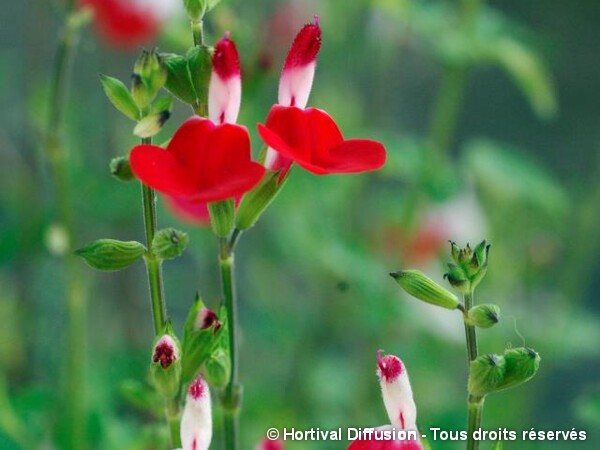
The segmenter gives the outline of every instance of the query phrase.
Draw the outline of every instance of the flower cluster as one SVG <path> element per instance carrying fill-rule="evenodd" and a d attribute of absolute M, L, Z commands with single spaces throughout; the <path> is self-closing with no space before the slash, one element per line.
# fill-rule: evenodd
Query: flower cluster
<path fill-rule="evenodd" d="M 194 116 L 185 121 L 176 132 L 166 149 L 152 145 L 139 145 L 133 148 L 130 155 L 131 169 L 142 182 L 166 195 L 171 206 L 185 217 L 206 223 L 208 217 L 206 204 L 232 199 L 238 203 L 243 195 L 255 187 L 270 173 L 277 172 L 279 182 L 283 181 L 294 163 L 315 174 L 356 173 L 378 169 L 385 163 L 386 153 L 382 143 L 365 139 L 344 139 L 336 123 L 325 111 L 315 108 L 306 108 L 314 77 L 317 56 L 321 45 L 321 31 L 318 21 L 305 25 L 297 35 L 286 58 L 279 83 L 278 103 L 272 107 L 264 124 L 258 125 L 258 130 L 268 148 L 263 164 L 251 159 L 250 137 L 247 128 L 236 123 L 241 101 L 241 72 L 238 52 L 228 33 L 216 44 L 212 58 L 212 71 L 208 91 L 208 119 Z"/>

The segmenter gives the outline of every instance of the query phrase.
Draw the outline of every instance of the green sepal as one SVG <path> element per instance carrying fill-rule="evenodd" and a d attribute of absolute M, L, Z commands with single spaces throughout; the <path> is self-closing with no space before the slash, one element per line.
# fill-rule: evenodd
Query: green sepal
<path fill-rule="evenodd" d="M 167 73 L 167 78 L 165 88 L 175 96 L 185 103 L 192 105 L 195 105 L 197 101 L 197 96 L 192 82 L 187 59 L 181 55 L 171 54 L 162 54 L 163 60 Z"/>
<path fill-rule="evenodd" d="M 106 271 L 115 271 L 127 267 L 143 257 L 146 251 L 145 247 L 140 243 L 136 241 L 122 241 L 111 239 L 101 239 L 92 242 L 84 247 L 75 251 L 75 254 L 82 257 L 88 265 L 96 269 Z"/>
<path fill-rule="evenodd" d="M 150 371 L 152 383 L 158 392 L 164 397 L 168 399 L 174 398 L 179 392 L 181 384 L 182 365 L 181 354 L 181 346 L 173 330 L 170 321 L 165 326 L 162 334 L 155 339 L 150 365 Z M 160 347 L 166 340 L 168 345 L 172 346 L 172 360 L 169 360 L 167 367 L 164 367 L 160 360 L 155 361 L 157 352 L 160 352 Z"/>
<path fill-rule="evenodd" d="M 194 89 L 196 93 L 196 100 L 199 105 L 206 105 L 205 108 L 207 108 L 208 102 L 208 90 L 212 69 L 212 49 L 206 46 L 197 46 L 190 49 L 187 54 L 188 67 Z"/>
<path fill-rule="evenodd" d="M 198 320 L 201 313 L 206 307 L 198 294 L 196 299 L 188 314 L 184 327 L 182 369 L 182 382 L 185 384 L 195 378 L 205 362 L 211 355 L 215 349 L 227 334 L 227 315 L 223 307 L 218 312 L 219 324 L 213 324 L 207 328 L 201 329 Z"/>
<path fill-rule="evenodd" d="M 500 314 L 500 309 L 497 305 L 491 304 L 481 304 L 477 305 L 469 310 L 467 318 L 467 322 L 472 325 L 476 326 L 480 328 L 489 328 L 493 326 L 499 322 Z"/>
<path fill-rule="evenodd" d="M 235 210 L 235 203 L 233 199 L 226 200 L 208 203 L 208 209 L 210 214 L 211 226 L 214 234 L 219 237 L 225 237 L 233 230 Z"/>
<path fill-rule="evenodd" d="M 166 228 L 157 232 L 154 237 L 152 243 L 152 251 L 154 255 L 161 259 L 172 259 L 181 255 L 189 243 L 189 236 L 184 232 L 171 228 Z"/>
<path fill-rule="evenodd" d="M 444 276 L 452 286 L 460 292 L 464 293 L 468 293 L 470 290 L 470 283 L 461 267 L 453 263 L 448 263 L 448 272 L 445 273 Z"/>
<path fill-rule="evenodd" d="M 266 175 L 260 183 L 250 191 L 246 193 L 239 204 L 235 220 L 235 226 L 241 230 L 245 230 L 254 226 L 260 217 L 276 197 L 281 190 L 287 179 L 287 176 L 283 181 L 279 180 L 281 171 L 268 171 Z"/>
<path fill-rule="evenodd" d="M 127 182 L 135 180 L 136 178 L 132 171 L 129 161 L 128 157 L 123 156 L 119 156 L 112 159 L 109 166 L 110 172 L 113 177 L 120 181 Z"/>
<path fill-rule="evenodd" d="M 389 273 L 396 281 L 407 293 L 420 300 L 433 305 L 452 310 L 459 308 L 460 303 L 458 299 L 455 295 L 436 283 L 421 272 L 416 270 L 407 270 Z"/>
<path fill-rule="evenodd" d="M 140 119 L 141 115 L 141 112 L 128 89 L 120 80 L 106 75 L 100 75 L 101 84 L 106 95 L 115 108 L 129 118 L 136 121 Z"/>
<path fill-rule="evenodd" d="M 470 395 L 477 397 L 482 397 L 495 390 L 502 381 L 505 375 L 506 365 L 504 357 L 500 355 L 490 354 L 480 356 L 470 363 L 469 377 L 468 384 L 468 391 Z"/>
<path fill-rule="evenodd" d="M 541 358 L 537 352 L 530 348 L 520 347 L 521 348 L 507 349 L 504 353 L 504 357 L 506 364 L 506 368 L 505 375 L 501 382 L 497 386 L 496 390 L 501 390 L 517 386 L 526 382 L 532 378 L 538 371 Z"/>
<path fill-rule="evenodd" d="M 231 377 L 231 362 L 228 347 L 219 344 L 216 349 L 212 353 L 205 363 L 203 372 L 208 383 L 213 387 L 217 389 L 222 389 L 228 384 Z M 225 339 L 221 339 L 221 341 L 225 341 Z"/>

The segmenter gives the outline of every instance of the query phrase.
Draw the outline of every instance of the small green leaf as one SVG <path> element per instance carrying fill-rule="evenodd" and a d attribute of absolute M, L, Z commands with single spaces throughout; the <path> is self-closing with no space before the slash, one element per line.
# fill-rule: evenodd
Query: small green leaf
<path fill-rule="evenodd" d="M 200 46 L 198 47 L 194 47 L 188 52 L 187 56 L 188 66 L 194 88 L 197 95 L 197 100 L 200 105 L 208 105 L 208 88 L 212 70 L 212 53 L 211 49 L 205 46 Z"/>
<path fill-rule="evenodd" d="M 197 96 L 192 81 L 186 58 L 180 55 L 172 54 L 164 54 L 162 55 L 167 72 L 167 79 L 165 87 L 171 93 L 185 103 L 193 105 L 197 102 Z"/>
<path fill-rule="evenodd" d="M 142 258 L 146 250 L 142 244 L 136 241 L 120 241 L 112 239 L 101 239 L 92 242 L 86 246 L 75 251 L 76 255 L 83 257 L 87 264 L 96 269 L 106 271 L 113 271 L 125 268 Z"/>
<path fill-rule="evenodd" d="M 108 98 L 115 107 L 117 109 L 132 120 L 138 120 L 140 117 L 140 111 L 127 87 L 118 79 L 104 75 L 100 75 L 101 81 L 104 91 Z"/>

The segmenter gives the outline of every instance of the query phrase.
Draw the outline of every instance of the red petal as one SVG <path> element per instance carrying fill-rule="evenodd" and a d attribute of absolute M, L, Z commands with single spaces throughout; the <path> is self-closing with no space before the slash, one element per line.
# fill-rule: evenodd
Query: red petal
<path fill-rule="evenodd" d="M 342 173 L 355 173 L 379 169 L 385 164 L 386 158 L 386 154 L 385 147 L 380 143 L 376 141 L 365 139 L 351 139 L 343 142 L 331 150 L 329 163 L 327 167 L 331 172 Z"/>
<path fill-rule="evenodd" d="M 198 200 L 185 197 L 179 197 L 165 196 L 166 203 L 170 211 L 179 219 L 184 222 L 204 226 L 208 226 L 210 223 L 210 217 L 207 204 L 208 203 L 199 201 Z"/>
<path fill-rule="evenodd" d="M 205 156 L 211 152 L 210 145 L 210 140 L 211 132 L 217 127 L 209 120 L 196 116 L 192 116 L 183 123 L 176 131 L 167 148 L 168 152 L 172 153 L 182 166 L 186 167 L 191 172 L 197 173 L 203 168 Z"/>
<path fill-rule="evenodd" d="M 377 440 L 373 439 L 371 440 L 356 440 L 351 443 L 347 450 L 422 450 L 422 447 L 420 443 L 414 440 L 401 441 L 397 440 Z"/>
<path fill-rule="evenodd" d="M 304 110 L 296 107 L 290 107 L 279 105 L 274 105 L 270 111 L 264 126 L 259 125 L 259 131 L 262 137 L 261 127 L 266 127 L 280 138 L 275 140 L 271 134 L 270 136 L 272 142 L 265 140 L 270 147 L 286 156 L 295 160 L 310 160 L 310 127 Z"/>
<path fill-rule="evenodd" d="M 260 182 L 265 172 L 265 168 L 260 164 L 250 161 L 245 161 L 235 166 L 230 168 L 226 178 L 221 179 L 216 183 L 211 186 L 207 186 L 202 189 L 198 195 L 198 200 L 206 202 L 210 202 L 224 200 L 230 198 L 239 196 L 251 189 Z"/>
<path fill-rule="evenodd" d="M 180 164 L 171 153 L 161 147 L 150 145 L 138 145 L 131 150 L 130 157 L 130 165 L 135 175 L 145 184 L 159 191 L 169 195 L 180 196 L 188 196 L 194 194 L 194 184 L 192 179 L 188 175 L 185 167 Z"/>

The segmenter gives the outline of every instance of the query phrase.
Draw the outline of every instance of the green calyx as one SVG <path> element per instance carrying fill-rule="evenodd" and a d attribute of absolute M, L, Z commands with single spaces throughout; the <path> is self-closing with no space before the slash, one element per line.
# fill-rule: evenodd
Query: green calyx
<path fill-rule="evenodd" d="M 82 257 L 88 265 L 96 269 L 106 271 L 114 271 L 122 269 L 141 259 L 144 255 L 146 251 L 145 247 L 140 243 L 136 241 L 122 241 L 111 239 L 99 239 L 75 251 L 75 254 Z"/>
<path fill-rule="evenodd" d="M 186 233 L 172 228 L 167 228 L 161 230 L 156 233 L 152 242 L 152 251 L 155 256 L 163 260 L 172 259 L 181 255 L 189 242 L 189 238 Z"/>
<path fill-rule="evenodd" d="M 429 278 L 421 272 L 416 270 L 397 271 L 390 274 L 403 289 L 409 294 L 418 299 L 430 304 L 453 310 L 460 307 L 460 302 L 456 296 Z"/>
<path fill-rule="evenodd" d="M 240 203 L 235 219 L 235 224 L 238 229 L 245 230 L 254 226 L 266 209 L 277 196 L 286 180 L 279 180 L 280 172 L 269 171 L 260 183 L 250 191 L 245 194 Z"/>
<path fill-rule="evenodd" d="M 454 287 L 462 293 L 468 293 L 473 291 L 484 277 L 487 271 L 489 250 L 491 246 L 484 240 L 473 249 L 468 245 L 464 248 L 460 248 L 453 242 L 451 242 L 451 250 L 452 262 L 448 263 L 448 271 L 444 276 L 449 282 Z"/>
<path fill-rule="evenodd" d="M 153 348 L 150 367 L 151 380 L 157 391 L 163 396 L 168 399 L 174 398 L 178 393 L 180 389 L 182 373 L 181 346 L 171 327 L 170 323 L 167 323 L 164 333 L 156 339 Z"/>
<path fill-rule="evenodd" d="M 493 326 L 499 322 L 500 316 L 500 309 L 497 305 L 491 304 L 480 304 L 470 309 L 466 319 L 468 323 L 481 328 L 489 328 Z"/>
<path fill-rule="evenodd" d="M 218 237 L 225 237 L 232 231 L 234 224 L 235 206 L 233 198 L 222 201 L 208 203 L 208 207 L 210 215 L 211 225 L 214 234 Z"/>

